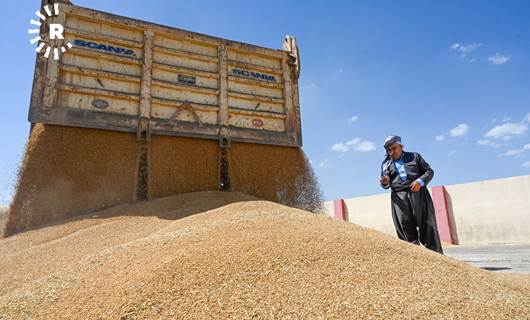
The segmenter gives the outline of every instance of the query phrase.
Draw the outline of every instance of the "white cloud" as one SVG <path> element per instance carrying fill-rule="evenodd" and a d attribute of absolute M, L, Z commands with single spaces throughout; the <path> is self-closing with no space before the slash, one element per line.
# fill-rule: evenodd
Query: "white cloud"
<path fill-rule="evenodd" d="M 525 152 L 530 150 L 530 144 L 525 144 L 522 148 L 518 149 L 511 149 L 506 151 L 505 153 L 501 154 L 501 156 L 515 156 L 520 155 Z"/>
<path fill-rule="evenodd" d="M 312 82 L 310 83 L 306 86 L 310 89 L 312 89 L 316 88 L 317 84 L 316 86 L 316 83 Z"/>
<path fill-rule="evenodd" d="M 465 135 L 469 130 L 469 125 L 465 124 L 467 123 L 463 123 L 456 126 L 456 127 L 450 130 L 450 135 L 453 137 L 457 137 Z"/>
<path fill-rule="evenodd" d="M 375 150 L 375 144 L 372 142 L 367 140 L 363 140 L 358 137 L 345 142 L 339 142 L 332 145 L 331 150 L 336 152 L 345 153 L 352 149 L 356 151 L 363 152 L 367 152 Z"/>
<path fill-rule="evenodd" d="M 318 167 L 321 168 L 327 168 L 329 167 L 328 163 L 328 159 L 324 159 L 323 161 L 319 162 Z"/>
<path fill-rule="evenodd" d="M 351 117 L 347 119 L 347 122 L 351 124 L 352 123 L 356 122 L 359 118 L 358 116 L 351 116 Z"/>
<path fill-rule="evenodd" d="M 469 54 L 478 48 L 482 46 L 482 44 L 480 43 L 473 43 L 465 45 L 463 44 L 458 43 L 454 43 L 454 44 L 450 46 L 450 50 L 458 52 L 462 58 L 464 58 Z"/>
<path fill-rule="evenodd" d="M 524 150 L 520 149 L 509 149 L 511 150 L 507 150 L 504 154 L 501 155 L 509 156 L 513 156 L 518 155 L 524 152 Z"/>
<path fill-rule="evenodd" d="M 331 150 L 333 151 L 345 153 L 346 152 L 349 150 L 348 146 L 346 145 L 341 142 L 340 142 L 332 145 Z"/>
<path fill-rule="evenodd" d="M 488 57 L 488 61 L 495 65 L 502 65 L 506 63 L 510 60 L 511 57 L 509 56 L 502 55 L 499 53 L 497 53 L 493 56 Z"/>
<path fill-rule="evenodd" d="M 477 143 L 479 145 L 483 145 L 490 146 L 496 148 L 500 147 L 501 145 L 497 143 L 490 141 L 492 140 L 484 139 L 480 139 L 482 140 L 478 140 Z"/>
<path fill-rule="evenodd" d="M 530 161 L 527 161 L 523 163 L 522 166 L 528 168 L 530 168 Z"/>
<path fill-rule="evenodd" d="M 361 140 L 361 139 L 357 137 L 355 138 L 350 140 L 346 142 L 346 145 L 351 146 L 353 145 L 357 145 Z"/>
<path fill-rule="evenodd" d="M 375 145 L 373 142 L 364 140 L 366 141 L 362 141 L 358 144 L 354 146 L 354 148 L 356 151 L 365 152 L 369 152 L 375 150 Z"/>
<path fill-rule="evenodd" d="M 435 138 L 436 141 L 443 141 L 445 138 L 445 136 L 443 135 L 437 135 Z"/>
<path fill-rule="evenodd" d="M 486 138 L 493 138 L 497 139 L 508 140 L 517 135 L 521 135 L 525 134 L 528 129 L 529 124 L 530 120 L 530 113 L 525 118 L 525 119 L 519 122 L 507 122 L 501 125 L 498 125 L 489 130 L 484 136 Z"/>

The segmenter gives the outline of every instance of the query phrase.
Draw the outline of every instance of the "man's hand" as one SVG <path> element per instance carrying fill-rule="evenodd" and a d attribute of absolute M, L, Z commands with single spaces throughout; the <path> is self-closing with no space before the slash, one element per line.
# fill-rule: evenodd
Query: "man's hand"
<path fill-rule="evenodd" d="M 410 188 L 414 193 L 419 191 L 421 187 L 420 183 L 419 183 L 416 181 L 414 181 L 410 186 Z"/>
<path fill-rule="evenodd" d="M 390 181 L 390 177 L 387 175 L 386 175 L 382 177 L 381 176 L 380 183 L 384 186 L 388 185 Z"/>

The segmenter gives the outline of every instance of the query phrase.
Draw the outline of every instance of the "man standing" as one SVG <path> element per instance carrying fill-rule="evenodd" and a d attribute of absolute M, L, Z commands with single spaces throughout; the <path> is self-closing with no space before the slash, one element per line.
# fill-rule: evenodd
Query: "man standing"
<path fill-rule="evenodd" d="M 390 136 L 385 139 L 384 145 L 386 156 L 383 162 L 380 182 L 382 187 L 386 189 L 392 187 L 391 198 L 392 215 L 398 238 L 418 245 L 422 244 L 429 249 L 443 254 L 442 248 L 437 229 L 434 207 L 427 185 L 433 178 L 434 172 L 428 164 L 419 153 L 403 151 L 403 147 L 400 136 Z"/>

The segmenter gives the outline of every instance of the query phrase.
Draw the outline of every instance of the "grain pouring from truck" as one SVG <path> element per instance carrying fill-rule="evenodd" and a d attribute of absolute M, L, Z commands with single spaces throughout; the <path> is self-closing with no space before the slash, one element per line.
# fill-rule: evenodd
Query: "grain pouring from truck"
<path fill-rule="evenodd" d="M 320 192 L 310 167 L 301 149 L 302 143 L 298 81 L 300 70 L 300 57 L 295 37 L 286 36 L 281 50 L 271 49 L 146 22 L 64 3 L 54 3 L 57 13 L 42 21 L 39 45 L 63 49 L 55 51 L 58 60 L 37 54 L 29 114 L 32 129 L 20 170 L 16 190 L 5 230 L 8 234 L 47 222 L 71 217 L 121 203 L 151 199 L 178 193 L 207 190 L 242 191 L 265 199 L 313 210 L 320 205 Z M 63 26 L 64 37 L 49 37 L 50 24 Z"/>

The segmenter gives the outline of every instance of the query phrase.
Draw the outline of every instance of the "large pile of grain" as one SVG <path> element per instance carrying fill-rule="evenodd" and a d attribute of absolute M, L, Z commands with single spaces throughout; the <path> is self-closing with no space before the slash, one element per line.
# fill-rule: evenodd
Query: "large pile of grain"
<path fill-rule="evenodd" d="M 168 197 L 134 205 L 121 205 L 82 219 L 19 234 L 0 241 L 0 319 L 219 319 L 235 318 L 306 319 L 386 319 L 390 318 L 415 319 L 527 319 L 530 312 L 530 279 L 487 272 L 382 234 L 353 225 L 331 220 L 270 202 L 262 201 L 237 193 L 201 192 Z"/>

